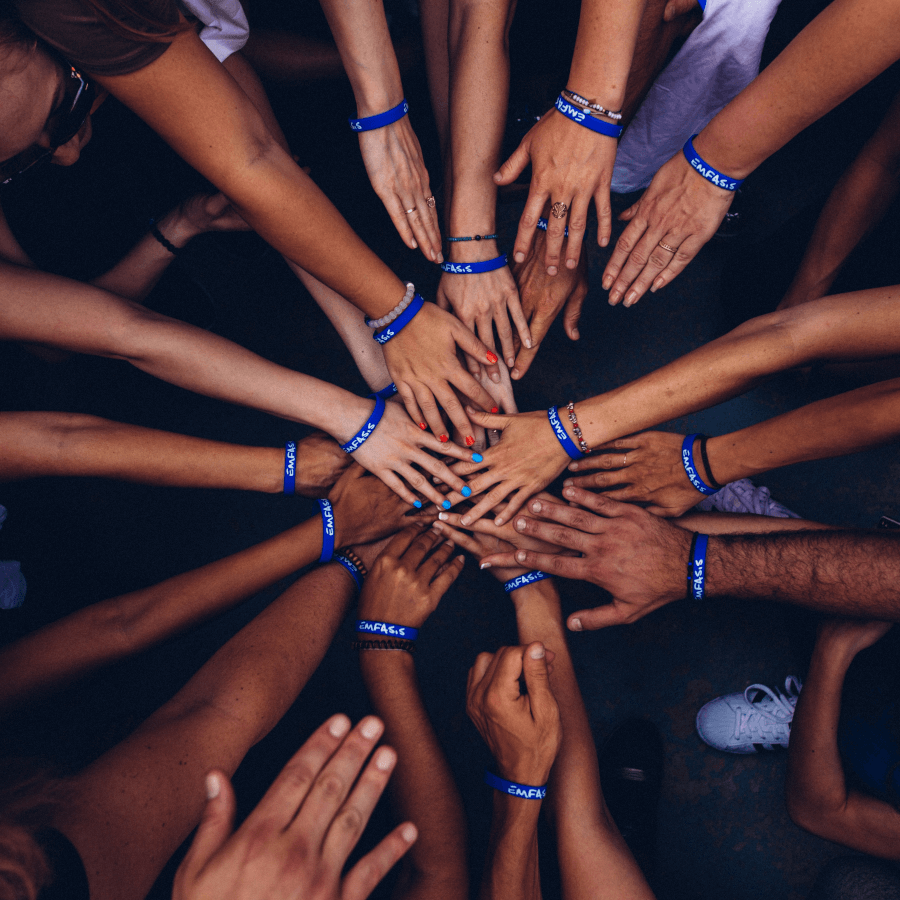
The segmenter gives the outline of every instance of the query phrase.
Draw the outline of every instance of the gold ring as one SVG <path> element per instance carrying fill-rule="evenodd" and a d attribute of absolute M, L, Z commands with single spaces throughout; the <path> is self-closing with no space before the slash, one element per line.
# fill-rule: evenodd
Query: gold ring
<path fill-rule="evenodd" d="M 665 250 L 673 253 L 677 252 L 678 248 L 672 247 L 660 240 L 657 245 Z"/>
<path fill-rule="evenodd" d="M 623 454 L 623 467 L 626 467 L 627 465 L 627 453 L 625 454 Z"/>
<path fill-rule="evenodd" d="M 432 209 L 434 209 L 436 205 L 436 201 L 434 195 L 425 198 L 427 206 Z"/>
<path fill-rule="evenodd" d="M 552 205 L 551 212 L 554 217 L 558 219 L 564 218 L 568 210 L 568 205 L 560 200 Z"/>

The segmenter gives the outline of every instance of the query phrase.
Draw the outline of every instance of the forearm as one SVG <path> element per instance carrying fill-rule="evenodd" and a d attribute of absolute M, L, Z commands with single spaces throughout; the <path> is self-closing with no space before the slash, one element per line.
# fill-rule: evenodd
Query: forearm
<path fill-rule="evenodd" d="M 405 898 L 463 898 L 467 896 L 468 884 L 465 818 L 460 797 L 450 769 L 421 700 L 412 656 L 405 651 L 360 651 L 360 664 L 367 690 L 375 710 L 385 723 L 385 740 L 398 752 L 398 763 L 390 788 L 398 819 L 413 821 L 419 830 L 419 838 L 409 854 L 399 893 Z"/>
<path fill-rule="evenodd" d="M 480 900 L 541 900 L 538 851 L 537 822 L 542 802 L 515 798 L 494 790 L 492 823 L 484 874 L 480 892 Z"/>

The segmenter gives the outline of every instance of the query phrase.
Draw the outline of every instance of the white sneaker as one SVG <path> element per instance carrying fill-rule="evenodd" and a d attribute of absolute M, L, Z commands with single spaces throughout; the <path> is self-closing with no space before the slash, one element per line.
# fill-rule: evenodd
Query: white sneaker
<path fill-rule="evenodd" d="M 702 740 L 715 749 L 738 754 L 751 754 L 763 749 L 769 750 L 788 746 L 791 722 L 802 685 L 795 676 L 788 676 L 785 681 L 785 693 L 776 693 L 761 684 L 750 685 L 743 692 L 724 695 L 708 702 L 698 712 L 696 720 L 697 731 Z"/>
<path fill-rule="evenodd" d="M 696 508 L 705 511 L 716 510 L 733 513 L 751 513 L 770 517 L 793 518 L 802 518 L 776 501 L 772 500 L 770 490 L 764 486 L 757 487 L 747 478 L 726 484 L 721 490 L 699 502 Z"/>

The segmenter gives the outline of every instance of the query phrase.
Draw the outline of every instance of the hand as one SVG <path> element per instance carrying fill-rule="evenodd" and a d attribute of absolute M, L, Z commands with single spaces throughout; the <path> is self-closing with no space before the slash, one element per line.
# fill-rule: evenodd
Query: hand
<path fill-rule="evenodd" d="M 611 210 L 609 190 L 615 160 L 617 144 L 615 139 L 591 131 L 552 109 L 530 130 L 512 156 L 503 164 L 493 180 L 500 185 L 512 184 L 530 162 L 532 166 L 531 186 L 514 245 L 513 258 L 518 264 L 524 261 L 531 245 L 538 220 L 546 206 L 559 202 L 569 205 L 568 214 L 562 218 L 549 217 L 544 262 L 548 276 L 559 272 L 566 225 L 570 231 L 565 250 L 565 267 L 575 269 L 580 257 L 591 197 L 596 205 L 598 220 L 598 244 L 606 247 L 611 236 Z"/>
<path fill-rule="evenodd" d="M 614 441 L 597 448 L 590 457 L 570 463 L 568 468 L 570 472 L 598 469 L 607 470 L 567 479 L 563 487 L 575 486 L 587 489 L 602 488 L 605 496 L 618 501 L 648 503 L 647 511 L 660 516 L 677 517 L 695 506 L 703 498 L 689 481 L 682 463 L 681 448 L 684 436 L 665 432 L 651 431 Z"/>
<path fill-rule="evenodd" d="M 531 501 L 529 511 L 546 521 L 520 516 L 514 522 L 518 532 L 582 553 L 582 558 L 546 554 L 525 550 L 489 556 L 481 562 L 502 566 L 520 565 L 564 577 L 592 582 L 612 594 L 612 604 L 573 613 L 568 619 L 568 627 L 575 632 L 634 622 L 655 609 L 685 596 L 687 588 L 686 575 L 691 536 L 688 531 L 674 526 L 636 506 L 621 503 L 574 487 L 564 489 L 563 497 L 599 515 L 594 515 L 584 510 L 542 500 Z"/>
<path fill-rule="evenodd" d="M 496 382 L 487 376 L 487 368 L 483 365 L 479 366 L 479 372 L 474 376 L 491 396 L 494 402 L 492 410 L 502 411 L 507 414 L 516 414 L 518 410 L 508 369 L 501 359 L 496 366 L 500 380 Z M 492 428 L 489 433 L 484 427 L 473 423 L 472 428 L 475 441 L 471 448 L 476 453 L 483 453 L 488 446 L 492 446 L 500 440 L 500 432 Z M 452 438 L 462 440 L 455 428 Z"/>
<path fill-rule="evenodd" d="M 523 311 L 530 327 L 532 342 L 530 346 L 526 343 L 519 350 L 512 373 L 513 379 L 520 379 L 526 374 L 538 351 L 541 343 L 560 310 L 565 306 L 563 325 L 570 340 L 579 340 L 578 324 L 584 300 L 588 291 L 587 257 L 582 255 L 575 269 L 565 267 L 553 276 L 547 275 L 543 262 L 546 235 L 539 229 L 523 263 L 512 264 L 512 271 L 519 288 Z"/>
<path fill-rule="evenodd" d="M 441 536 L 431 529 L 423 531 L 421 525 L 413 525 L 400 532 L 382 552 L 372 567 L 362 590 L 359 603 L 360 618 L 419 628 L 438 605 L 441 598 L 463 569 L 464 557 L 460 555 L 450 560 L 454 545 L 449 541 L 441 542 Z"/>
<path fill-rule="evenodd" d="M 180 205 L 179 214 L 184 223 L 197 235 L 214 231 L 247 231 L 251 228 L 234 209 L 227 197 L 222 192 L 210 195 L 200 194 L 193 196 Z"/>
<path fill-rule="evenodd" d="M 350 732 L 350 722 L 345 716 L 334 716 L 321 726 L 286 765 L 258 805 L 236 832 L 232 833 L 236 804 L 233 790 L 225 774 L 213 770 L 207 777 L 208 801 L 190 849 L 175 875 L 172 900 L 364 900 L 417 838 L 416 828 L 410 821 L 399 826 L 342 876 L 343 868 L 394 768 L 397 756 L 390 747 L 380 747 L 365 766 L 384 725 L 377 719 L 369 716 Z"/>
<path fill-rule="evenodd" d="M 495 758 L 501 777 L 522 784 L 541 786 L 546 783 L 560 745 L 561 731 L 559 708 L 550 686 L 544 647 L 539 641 L 524 647 L 503 647 L 494 654 L 481 653 L 469 673 L 467 687 L 467 712 Z M 524 675 L 527 694 L 520 691 L 520 678 Z"/>
<path fill-rule="evenodd" d="M 680 150 L 676 155 L 660 168 L 639 201 L 620 216 L 628 225 L 620 237 L 604 272 L 602 286 L 610 291 L 609 303 L 614 306 L 625 296 L 624 305 L 632 307 L 649 288 L 653 293 L 671 282 L 687 265 L 717 230 L 733 200 L 733 193 L 710 183 L 691 168 Z M 659 246 L 661 241 L 677 249 L 674 253 Z"/>
<path fill-rule="evenodd" d="M 497 356 L 480 342 L 477 337 L 454 316 L 433 304 L 425 303 L 413 320 L 396 336 L 383 346 L 384 356 L 392 379 L 412 419 L 417 423 L 427 423 L 435 436 L 447 435 L 439 407 L 443 409 L 466 439 L 471 438 L 470 447 L 475 441 L 471 426 L 462 405 L 454 392 L 453 386 L 478 405 L 488 410 L 494 405 L 490 395 L 461 364 L 457 356 L 457 349 L 491 366 L 497 362 Z"/>
<path fill-rule="evenodd" d="M 326 434 L 320 432 L 310 435 L 296 444 L 295 493 L 306 497 L 317 498 L 327 496 L 329 490 L 352 463 L 351 457 L 343 452 L 335 440 Z"/>
<path fill-rule="evenodd" d="M 420 145 L 412 128 L 407 115 L 391 125 L 359 133 L 360 150 L 373 188 L 380 198 L 404 242 L 412 249 L 420 248 L 428 260 L 437 263 L 442 262 L 440 230 L 436 210 L 428 206 L 426 199 L 432 197 L 428 173 L 425 166 Z"/>
<path fill-rule="evenodd" d="M 501 347 L 500 355 L 511 369 L 515 359 L 515 349 L 510 318 L 515 322 L 520 341 L 527 346 L 531 346 L 531 337 L 513 277 L 507 266 L 490 272 L 474 274 L 459 274 L 443 273 L 437 293 L 437 304 L 444 309 L 452 309 L 460 321 L 470 330 L 477 333 L 486 347 L 495 352 L 494 329 L 495 324 Z M 473 376 L 478 373 L 482 365 L 479 359 L 467 356 L 468 368 Z M 501 376 L 496 365 L 488 365 L 487 370 L 492 381 L 499 384 Z"/>
<path fill-rule="evenodd" d="M 816 649 L 818 652 L 846 654 L 847 658 L 852 659 L 861 651 L 873 645 L 887 633 L 892 626 L 891 622 L 838 618 L 824 620 L 819 626 Z"/>
<path fill-rule="evenodd" d="M 689 16 L 693 17 L 698 12 L 702 14 L 702 10 L 697 0 L 669 0 L 664 10 L 663 19 L 666 22 L 670 22 L 681 16 Z"/>

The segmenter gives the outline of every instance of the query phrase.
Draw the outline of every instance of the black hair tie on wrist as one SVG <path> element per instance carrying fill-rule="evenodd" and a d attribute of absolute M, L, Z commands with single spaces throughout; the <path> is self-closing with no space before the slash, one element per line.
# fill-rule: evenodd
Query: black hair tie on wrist
<path fill-rule="evenodd" d="M 724 486 L 716 480 L 712 472 L 707 451 L 707 446 L 708 436 L 704 434 L 700 434 L 700 450 L 702 459 L 708 478 L 709 484 L 717 490 L 721 490 Z"/>

